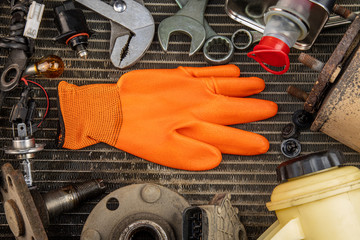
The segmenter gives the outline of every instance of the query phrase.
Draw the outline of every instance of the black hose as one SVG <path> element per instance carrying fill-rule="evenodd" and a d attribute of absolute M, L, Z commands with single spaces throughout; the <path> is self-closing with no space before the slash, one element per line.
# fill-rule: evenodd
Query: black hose
<path fill-rule="evenodd" d="M 0 112 L 2 107 L 4 100 L 9 91 L 10 91 L 16 87 L 18 83 L 27 64 L 28 59 L 32 54 L 34 50 L 34 42 L 23 36 L 23 34 L 26 24 L 26 18 L 29 8 L 30 0 L 11 0 L 10 2 L 11 12 L 11 19 L 9 29 L 9 36 L 0 38 L 0 48 L 5 48 L 10 50 L 8 58 L 6 62 L 2 73 L 0 77 Z"/>
<path fill-rule="evenodd" d="M 27 38 L 22 35 L 24 31 L 26 23 L 26 17 L 28 10 L 28 1 L 12 0 L 10 4 L 11 4 L 11 19 L 9 28 L 10 32 L 8 37 L 0 38 L 0 48 L 17 49 L 22 50 L 30 54 L 31 50 L 30 49 L 30 44 Z"/>

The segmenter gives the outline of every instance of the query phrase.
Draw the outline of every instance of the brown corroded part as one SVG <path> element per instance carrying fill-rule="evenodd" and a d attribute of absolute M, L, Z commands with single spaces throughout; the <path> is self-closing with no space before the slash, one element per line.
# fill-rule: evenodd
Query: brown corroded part
<path fill-rule="evenodd" d="M 311 130 L 316 131 L 320 131 L 332 137 L 359 152 L 360 152 L 360 72 L 360 48 L 358 47 L 351 59 L 344 72 L 333 87 L 323 102 L 315 120 L 311 126 Z"/>
<path fill-rule="evenodd" d="M 340 75 L 339 67 L 341 67 L 350 55 L 351 52 L 355 49 L 359 42 L 360 18 L 358 15 L 350 26 L 342 39 L 339 43 L 331 56 L 323 68 L 319 75 L 317 80 L 314 85 L 304 105 L 304 109 L 309 112 L 312 113 L 316 112 L 319 108 L 321 103 L 322 102 L 329 87 L 330 82 L 333 82 L 339 73 Z"/>
<path fill-rule="evenodd" d="M 10 199 L 11 200 L 7 200 L 4 204 L 4 208 L 7 222 L 8 222 L 9 226 L 15 237 L 17 237 L 22 236 L 25 232 L 25 228 L 23 219 L 20 211 L 17 205 L 14 200 Z"/>
<path fill-rule="evenodd" d="M 349 9 L 337 4 L 335 4 L 333 8 L 333 12 L 336 14 L 341 16 L 346 19 L 353 20 L 356 16 L 356 14 Z"/>
<path fill-rule="evenodd" d="M 299 56 L 298 60 L 303 64 L 308 67 L 318 72 L 322 72 L 321 71 L 325 65 L 326 64 L 321 61 L 305 53 L 301 53 Z"/>
<path fill-rule="evenodd" d="M 306 101 L 309 95 L 309 94 L 304 91 L 303 90 L 296 87 L 292 85 L 289 85 L 287 89 L 287 93 L 296 98 L 304 102 Z"/>
<path fill-rule="evenodd" d="M 0 189 L 2 197 L 7 209 L 6 214 L 11 214 L 6 216 L 7 220 L 10 220 L 9 225 L 17 240 L 48 240 L 47 236 L 37 209 L 27 185 L 22 174 L 19 170 L 14 170 L 10 163 L 6 163 L 1 167 L 3 180 Z"/>

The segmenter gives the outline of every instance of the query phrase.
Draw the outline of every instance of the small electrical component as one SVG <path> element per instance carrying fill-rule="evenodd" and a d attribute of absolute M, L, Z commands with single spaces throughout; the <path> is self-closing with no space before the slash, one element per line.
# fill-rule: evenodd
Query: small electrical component
<path fill-rule="evenodd" d="M 43 14 L 45 7 L 46 6 L 35 1 L 33 1 L 29 8 L 27 19 L 23 36 L 35 39 L 37 38 L 38 32 Z"/>
<path fill-rule="evenodd" d="M 74 3 L 71 1 L 66 1 L 61 5 L 54 8 L 55 16 L 54 20 L 57 28 L 60 33 L 60 35 L 55 38 L 56 41 L 70 46 L 77 54 L 81 58 L 86 59 L 88 55 L 87 47 L 88 43 L 88 38 L 90 38 L 93 33 L 87 25 L 86 20 L 84 14 L 82 10 L 75 7 Z"/>
<path fill-rule="evenodd" d="M 36 144 L 35 141 L 34 134 L 41 125 L 47 114 L 49 107 L 49 99 L 47 94 L 45 90 L 42 86 L 35 82 L 22 78 L 22 80 L 25 84 L 19 100 L 13 107 L 10 116 L 9 120 L 12 124 L 13 134 L 12 146 L 8 146 L 4 149 L 6 154 L 15 155 L 19 159 L 23 160 L 21 164 L 22 166 L 25 181 L 28 186 L 31 187 L 33 182 L 32 175 L 32 170 L 31 163 L 30 159 L 34 158 L 36 153 L 44 149 L 45 144 Z M 32 90 L 29 85 L 29 83 L 35 84 L 41 88 L 46 96 L 47 100 L 47 106 L 46 111 L 41 121 L 37 123 L 34 123 L 34 117 L 36 109 L 36 105 L 35 101 L 32 97 Z"/>
<path fill-rule="evenodd" d="M 55 55 L 49 55 L 49 56 L 42 58 L 37 62 L 28 66 L 24 71 L 23 74 L 24 77 L 29 76 L 35 76 L 39 77 L 41 76 L 49 78 L 56 78 L 60 76 L 63 73 L 64 69 L 64 64 L 61 58 Z"/>

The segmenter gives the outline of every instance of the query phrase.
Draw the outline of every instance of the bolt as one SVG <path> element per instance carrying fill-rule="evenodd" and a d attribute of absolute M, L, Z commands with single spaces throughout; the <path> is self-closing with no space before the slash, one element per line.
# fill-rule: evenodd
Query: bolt
<path fill-rule="evenodd" d="M 348 9 L 344 7 L 337 4 L 335 4 L 333 8 L 333 12 L 338 15 L 339 15 L 344 18 L 348 20 L 353 21 L 357 15 L 355 13 Z"/>
<path fill-rule="evenodd" d="M 113 7 L 115 11 L 120 13 L 125 11 L 126 9 L 126 3 L 122 0 L 115 0 Z"/>
<path fill-rule="evenodd" d="M 318 72 L 321 72 L 325 64 L 325 63 L 307 54 L 303 53 L 302 52 L 299 56 L 298 60 L 303 64 L 308 67 Z"/>
<path fill-rule="evenodd" d="M 305 102 L 307 99 L 309 95 L 309 94 L 302 90 L 292 85 L 290 85 L 287 89 L 287 93 L 294 97 L 295 97 L 300 100 Z"/>
<path fill-rule="evenodd" d="M 102 180 L 92 180 L 79 184 L 75 184 L 67 186 L 57 190 L 51 191 L 43 195 L 42 196 L 49 214 L 50 218 L 57 216 L 63 212 L 71 210 L 77 206 L 81 202 L 89 198 L 97 196 L 105 191 L 105 186 Z"/>
<path fill-rule="evenodd" d="M 154 185 L 147 184 L 141 191 L 141 196 L 144 201 L 148 203 L 153 203 L 157 201 L 161 196 L 161 192 L 160 188 Z"/>

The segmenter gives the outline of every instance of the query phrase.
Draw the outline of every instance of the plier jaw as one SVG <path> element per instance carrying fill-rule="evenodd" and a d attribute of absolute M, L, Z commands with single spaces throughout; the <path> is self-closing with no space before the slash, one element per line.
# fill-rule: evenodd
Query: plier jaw
<path fill-rule="evenodd" d="M 122 0 L 126 6 L 124 10 L 120 12 L 116 11 L 113 6 L 110 5 L 99 0 L 75 0 L 95 12 L 110 20 L 111 24 L 110 51 L 110 59 L 114 66 L 121 69 L 125 69 L 131 67 L 141 59 L 151 44 L 155 33 L 155 25 L 153 17 L 146 7 L 136 1 L 130 0 Z"/>

